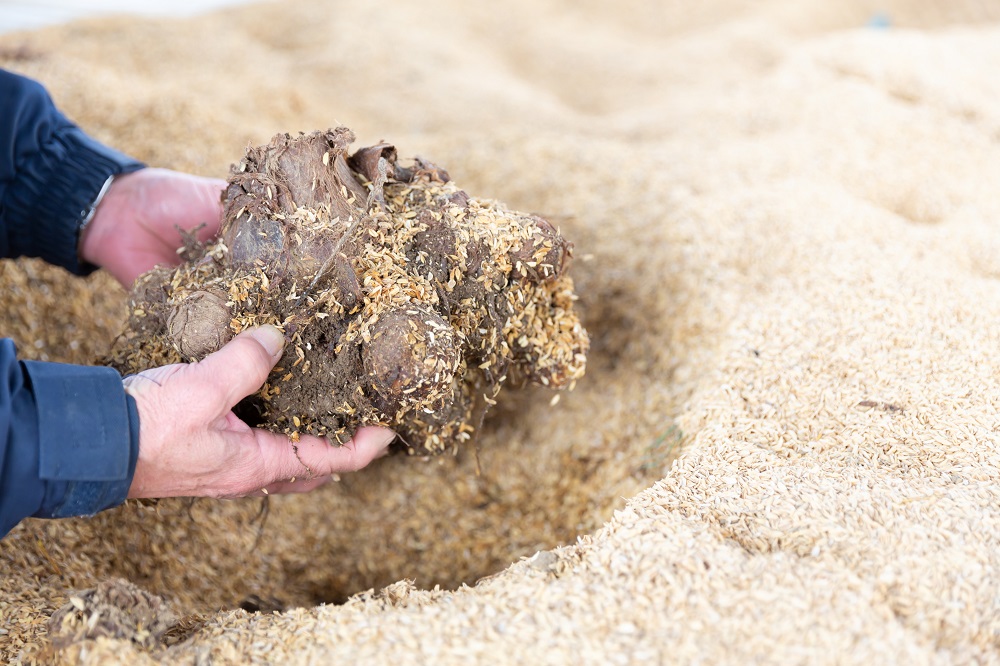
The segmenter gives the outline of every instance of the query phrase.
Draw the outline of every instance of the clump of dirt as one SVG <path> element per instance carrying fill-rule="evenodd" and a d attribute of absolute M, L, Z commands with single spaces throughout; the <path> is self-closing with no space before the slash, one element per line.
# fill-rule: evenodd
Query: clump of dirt
<path fill-rule="evenodd" d="M 232 172 L 224 198 L 224 220 L 218 244 L 203 247 L 190 242 L 180 268 L 159 268 L 139 278 L 132 292 L 127 327 L 112 349 L 110 363 L 126 374 L 169 363 L 204 358 L 246 327 L 271 323 L 286 333 L 286 353 L 260 392 L 241 403 L 237 413 L 254 424 L 297 437 L 301 433 L 330 436 L 341 442 L 363 424 L 393 427 L 410 453 L 439 453 L 470 439 L 503 384 L 535 383 L 555 389 L 570 387 L 583 375 L 589 341 L 574 309 L 573 283 L 566 273 L 573 247 L 545 218 L 507 210 L 501 203 L 474 199 L 452 183 L 445 171 L 418 157 L 412 166 L 401 166 L 394 146 L 383 143 L 348 153 L 354 135 L 344 127 L 300 136 L 276 135 L 268 145 L 250 148 Z"/>
<path fill-rule="evenodd" d="M 176 618 L 164 600 L 139 588 L 124 579 L 116 578 L 99 583 L 97 587 L 70 596 L 68 603 L 53 614 L 48 623 L 49 635 L 53 648 L 62 649 L 85 640 L 103 637 L 129 640 L 147 649 L 159 645 L 167 631 L 175 624 Z"/>

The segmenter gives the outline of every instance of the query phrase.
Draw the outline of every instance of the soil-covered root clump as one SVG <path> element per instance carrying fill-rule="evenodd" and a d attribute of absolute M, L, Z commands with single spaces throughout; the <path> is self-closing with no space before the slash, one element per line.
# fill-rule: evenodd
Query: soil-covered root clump
<path fill-rule="evenodd" d="M 244 328 L 267 323 L 280 327 L 288 341 L 285 354 L 261 390 L 240 404 L 238 413 L 257 425 L 297 437 L 302 432 L 346 440 L 361 424 L 392 426 L 411 453 L 439 453 L 469 439 L 504 383 L 534 383 L 557 389 L 571 386 L 583 375 L 589 339 L 573 309 L 573 283 L 566 273 L 573 245 L 542 217 L 510 211 L 500 203 L 472 198 L 450 182 L 447 172 L 419 158 L 409 167 L 399 164 L 394 146 L 384 143 L 348 153 L 354 135 L 346 128 L 296 136 L 278 135 L 266 146 L 253 147 L 232 171 L 224 198 L 224 219 L 219 242 L 205 247 L 190 243 L 180 268 L 159 268 L 139 278 L 131 294 L 129 322 L 113 347 L 110 362 L 125 374 L 168 363 L 197 360 L 218 349 Z"/>

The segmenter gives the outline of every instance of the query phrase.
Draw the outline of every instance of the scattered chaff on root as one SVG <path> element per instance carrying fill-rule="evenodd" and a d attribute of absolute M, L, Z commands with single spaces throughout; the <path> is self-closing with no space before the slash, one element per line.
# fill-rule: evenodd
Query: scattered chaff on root
<path fill-rule="evenodd" d="M 557 389 L 571 386 L 583 373 L 589 341 L 573 309 L 573 285 L 566 273 L 573 246 L 542 217 L 509 211 L 500 203 L 472 198 L 453 184 L 445 171 L 418 157 L 412 167 L 400 166 L 394 146 L 383 143 L 348 153 L 354 135 L 344 127 L 295 137 L 277 135 L 267 146 L 253 147 L 233 170 L 224 198 L 224 220 L 219 241 L 196 252 L 186 246 L 184 263 L 177 269 L 159 268 L 141 277 L 132 291 L 128 326 L 113 348 L 110 362 L 125 374 L 164 364 L 201 359 L 248 327 L 271 323 L 286 333 L 286 353 L 260 391 L 242 403 L 237 412 L 251 423 L 296 437 L 305 432 L 345 442 L 361 424 L 394 427 L 410 453 L 439 453 L 470 439 L 482 418 L 476 405 L 492 406 L 503 384 L 531 382 Z"/>

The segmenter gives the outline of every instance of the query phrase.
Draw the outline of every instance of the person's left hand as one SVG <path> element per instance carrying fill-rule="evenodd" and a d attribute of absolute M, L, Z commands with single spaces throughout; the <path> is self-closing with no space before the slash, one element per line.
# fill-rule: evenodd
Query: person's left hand
<path fill-rule="evenodd" d="M 136 277 L 158 265 L 175 265 L 181 262 L 176 250 L 183 244 L 178 228 L 190 231 L 204 225 L 197 232 L 197 238 L 203 242 L 218 235 L 222 213 L 221 194 L 226 185 L 224 180 L 200 177 L 165 169 L 145 168 L 133 173 L 117 176 L 97 208 L 93 218 L 83 231 L 80 240 L 80 257 L 107 270 L 128 290 Z"/>

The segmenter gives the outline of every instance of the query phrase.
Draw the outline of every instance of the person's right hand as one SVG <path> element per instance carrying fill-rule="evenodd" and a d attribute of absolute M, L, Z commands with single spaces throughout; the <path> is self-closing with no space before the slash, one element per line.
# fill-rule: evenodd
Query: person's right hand
<path fill-rule="evenodd" d="M 249 427 L 230 410 L 240 400 L 258 390 L 281 355 L 285 337 L 273 326 L 264 326 L 241 333 L 219 350 L 197 363 L 163 366 L 125 378 L 126 391 L 136 399 L 140 420 L 139 454 L 129 498 L 156 498 L 186 496 L 237 497 L 260 493 L 304 492 L 319 486 L 336 473 L 358 470 L 385 453 L 395 433 L 381 427 L 362 427 L 346 445 L 336 447 L 323 438 L 304 435 L 295 443 L 285 436 Z"/>

